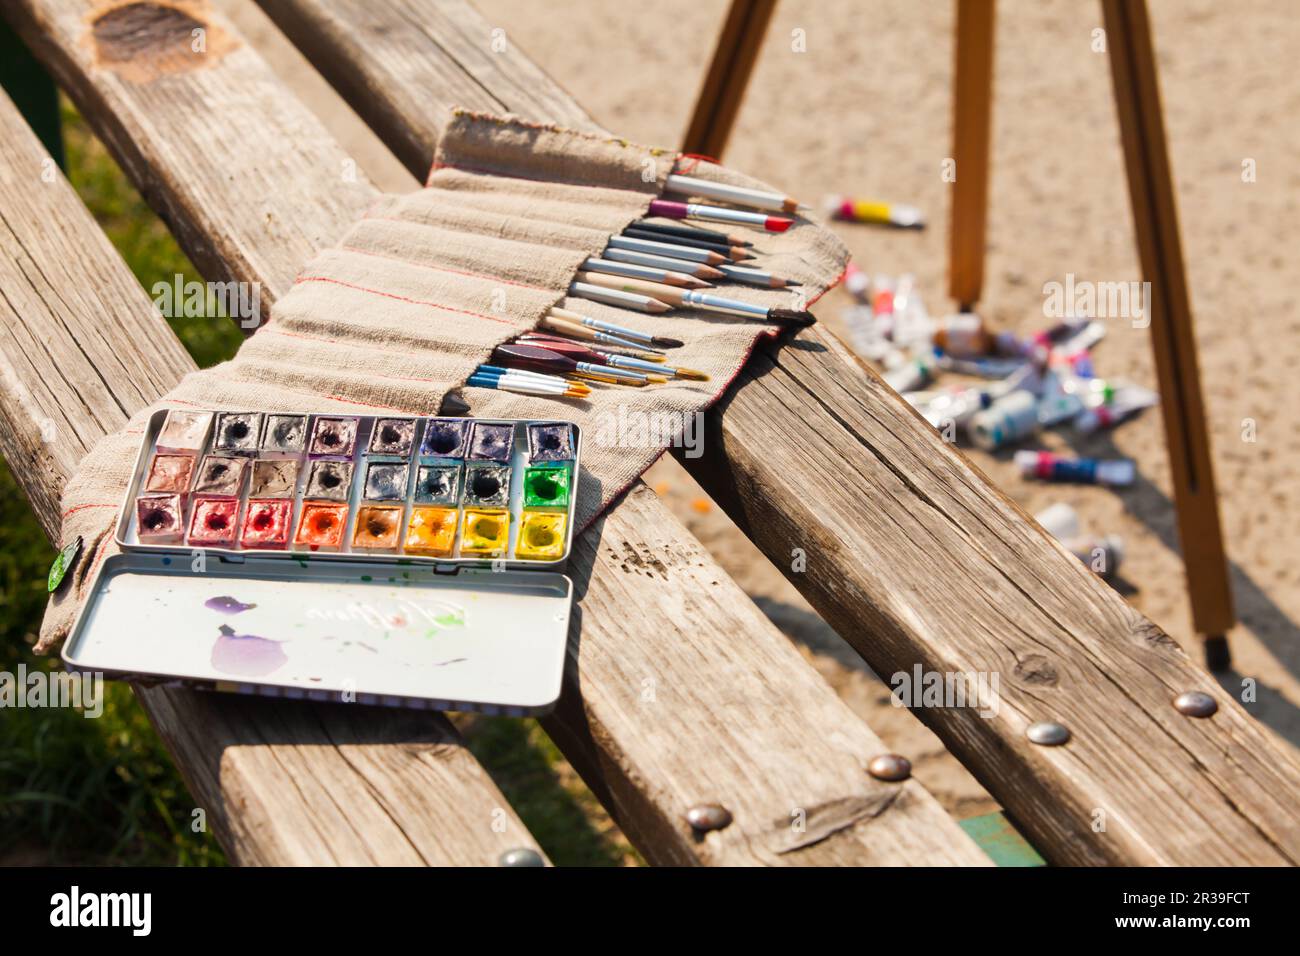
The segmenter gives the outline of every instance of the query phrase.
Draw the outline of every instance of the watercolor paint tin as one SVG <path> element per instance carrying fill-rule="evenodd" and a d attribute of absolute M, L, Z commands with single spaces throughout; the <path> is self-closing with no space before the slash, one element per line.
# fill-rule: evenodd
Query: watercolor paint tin
<path fill-rule="evenodd" d="M 519 715 L 546 713 L 560 695 L 573 583 L 561 572 L 572 547 L 581 432 L 572 422 L 212 412 L 210 429 L 192 409 L 169 427 L 166 410 L 149 421 L 115 535 L 123 553 L 104 560 L 63 652 L 68 667 L 128 678 L 165 679 L 203 688 L 272 695 Z M 548 508 L 524 492 L 524 477 L 535 465 L 565 471 L 569 494 Z M 573 450 L 571 461 L 533 460 L 538 425 L 562 435 L 558 447 Z M 180 451 L 196 462 L 185 488 L 186 468 L 169 459 Z M 229 472 L 216 476 L 203 468 L 210 458 Z M 158 447 L 165 431 L 172 445 Z"/>
<path fill-rule="evenodd" d="M 176 682 L 203 689 L 312 700 L 337 700 L 421 709 L 470 711 L 509 716 L 537 716 L 550 711 L 559 697 L 573 592 L 570 578 L 556 573 L 465 568 L 453 575 L 439 573 L 431 563 L 399 565 L 358 556 L 303 564 L 254 552 L 237 562 L 210 558 L 203 573 L 194 573 L 189 555 L 132 550 L 106 558 L 62 652 L 68 669 L 120 679 Z"/>

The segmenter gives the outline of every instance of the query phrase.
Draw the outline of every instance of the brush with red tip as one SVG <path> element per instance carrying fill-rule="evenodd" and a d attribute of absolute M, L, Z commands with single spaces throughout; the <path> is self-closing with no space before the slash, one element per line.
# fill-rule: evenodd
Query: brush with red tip
<path fill-rule="evenodd" d="M 707 381 L 710 377 L 705 373 L 686 368 L 669 366 L 615 353 L 596 350 L 578 343 L 539 333 L 528 333 L 518 339 L 518 343 L 540 347 L 578 361 L 605 365 L 610 367 L 628 369 L 642 373 L 702 381 Z"/>
<path fill-rule="evenodd" d="M 686 203 L 669 200 L 654 200 L 649 205 L 648 214 L 676 220 L 689 219 L 716 222 L 738 223 L 760 227 L 770 232 L 785 232 L 795 221 L 787 217 L 768 215 L 761 213 L 693 203 Z"/>

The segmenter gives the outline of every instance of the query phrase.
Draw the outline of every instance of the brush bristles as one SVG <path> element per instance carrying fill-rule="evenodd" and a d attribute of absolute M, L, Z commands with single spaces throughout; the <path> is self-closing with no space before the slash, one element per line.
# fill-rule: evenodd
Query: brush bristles
<path fill-rule="evenodd" d="M 708 381 L 711 377 L 707 374 L 693 369 L 679 368 L 676 369 L 676 377 L 678 378 L 702 381 Z"/>
<path fill-rule="evenodd" d="M 683 341 L 671 338 L 658 336 L 653 336 L 652 345 L 662 348 L 678 348 L 684 345 Z"/>
<path fill-rule="evenodd" d="M 806 327 L 816 323 L 816 318 L 810 312 L 785 309 L 770 309 L 768 316 L 770 320 Z"/>

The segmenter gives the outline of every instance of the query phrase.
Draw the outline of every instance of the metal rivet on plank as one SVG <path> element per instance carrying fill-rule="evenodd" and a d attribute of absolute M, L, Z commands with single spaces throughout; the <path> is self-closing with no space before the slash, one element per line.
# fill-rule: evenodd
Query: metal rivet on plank
<path fill-rule="evenodd" d="M 1173 702 L 1175 709 L 1180 713 L 1188 717 L 1205 718 L 1211 716 L 1218 711 L 1218 705 L 1214 698 L 1206 693 L 1198 691 L 1190 691 L 1179 695 Z"/>
<path fill-rule="evenodd" d="M 718 804 L 702 804 L 690 808 L 685 815 L 688 823 L 694 830 L 703 832 L 722 829 L 728 826 L 733 820 L 732 814 L 724 807 Z"/>
<path fill-rule="evenodd" d="M 541 867 L 545 865 L 543 858 L 536 850 L 529 848 L 514 848 L 504 852 L 498 859 L 498 865 L 506 867 Z"/>
<path fill-rule="evenodd" d="M 1069 741 L 1072 733 L 1061 723 L 1050 721 L 1039 721 L 1030 725 L 1027 730 L 1027 736 L 1033 743 L 1045 746 L 1057 746 L 1062 745 Z"/>
<path fill-rule="evenodd" d="M 908 759 L 898 754 L 889 753 L 876 756 L 868 763 L 867 772 L 873 777 L 880 780 L 894 782 L 908 779 L 911 775 L 912 767 Z"/>

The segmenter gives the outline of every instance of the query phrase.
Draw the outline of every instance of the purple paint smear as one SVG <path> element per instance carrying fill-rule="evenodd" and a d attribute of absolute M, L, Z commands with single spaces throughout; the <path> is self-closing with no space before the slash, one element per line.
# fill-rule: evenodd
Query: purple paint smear
<path fill-rule="evenodd" d="M 245 604 L 230 596 L 218 596 L 209 599 L 203 603 L 205 607 L 223 614 L 233 615 L 256 607 L 256 604 Z"/>
<path fill-rule="evenodd" d="M 222 673 L 248 677 L 261 677 L 272 673 L 287 662 L 287 658 L 278 641 L 250 634 L 238 634 L 228 625 L 222 625 L 218 628 L 220 633 L 212 649 L 210 660 L 211 666 Z"/>

